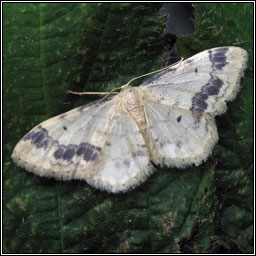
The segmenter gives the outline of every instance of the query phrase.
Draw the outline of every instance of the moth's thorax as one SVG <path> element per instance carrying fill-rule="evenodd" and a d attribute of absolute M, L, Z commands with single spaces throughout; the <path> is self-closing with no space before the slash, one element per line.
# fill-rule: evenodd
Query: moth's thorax
<path fill-rule="evenodd" d="M 145 116 L 143 99 L 143 95 L 140 89 L 136 87 L 132 87 L 128 86 L 122 89 L 119 95 L 120 98 L 125 109 L 131 116 L 139 127 L 142 132 L 145 130 L 146 126 L 146 120 Z"/>

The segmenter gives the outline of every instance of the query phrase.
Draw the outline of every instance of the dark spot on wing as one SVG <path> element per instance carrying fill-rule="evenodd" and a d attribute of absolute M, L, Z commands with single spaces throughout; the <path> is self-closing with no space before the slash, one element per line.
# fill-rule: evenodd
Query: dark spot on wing
<path fill-rule="evenodd" d="M 28 133 L 23 137 L 24 142 L 25 141 L 30 140 L 35 133 L 36 132 L 32 131 Z"/>
<path fill-rule="evenodd" d="M 65 126 L 62 127 L 64 128 L 62 129 L 67 130 L 67 127 Z"/>
<path fill-rule="evenodd" d="M 165 146 L 167 144 L 163 141 L 161 141 L 159 142 L 160 148 L 161 148 Z"/>
<path fill-rule="evenodd" d="M 204 110 L 207 108 L 208 104 L 204 101 L 206 101 L 208 97 L 208 95 L 202 92 L 198 92 L 200 93 L 196 93 L 193 97 L 192 100 L 192 110 L 200 113 L 205 111 Z"/>
<path fill-rule="evenodd" d="M 129 168 L 130 164 L 130 161 L 127 159 L 125 159 L 124 162 L 123 162 L 126 167 Z"/>
<path fill-rule="evenodd" d="M 32 143 L 38 148 L 42 148 L 46 149 L 48 145 L 49 141 L 52 145 L 57 145 L 57 148 L 53 154 L 54 158 L 58 160 L 61 159 L 68 161 L 72 161 L 70 160 L 76 155 L 80 156 L 82 155 L 84 160 L 87 161 L 94 161 L 97 157 L 99 153 L 101 150 L 100 148 L 90 144 L 91 143 L 82 143 L 78 145 L 72 145 L 74 144 L 67 145 L 59 144 L 59 142 L 48 135 L 48 131 L 40 126 L 39 125 L 38 130 L 29 132 L 28 134 L 23 137 L 23 141 L 31 140 L 31 144 Z M 63 128 L 65 130 L 67 129 L 64 125 Z"/>
<path fill-rule="evenodd" d="M 31 144 L 32 143 L 38 148 L 42 148 L 46 149 L 48 145 L 50 137 L 48 135 L 48 131 L 40 126 L 39 126 L 37 131 L 32 131 L 25 135 L 23 138 L 24 141 L 31 140 Z"/>
<path fill-rule="evenodd" d="M 178 118 L 177 116 L 177 122 L 180 122 L 181 120 L 181 116 L 182 118 L 181 114 Z"/>
<path fill-rule="evenodd" d="M 145 156 L 145 155 L 144 151 L 139 151 L 141 150 L 137 151 L 137 155 L 140 156 Z"/>
<path fill-rule="evenodd" d="M 198 69 L 196 67 L 194 71 L 195 71 L 196 74 L 198 71 Z"/>
<path fill-rule="evenodd" d="M 62 159 L 67 161 L 71 161 L 71 160 L 75 155 L 79 156 L 83 156 L 83 159 L 86 161 L 94 161 L 97 157 L 98 156 L 100 151 L 101 151 L 101 148 L 95 146 L 90 144 L 91 143 L 82 143 L 78 145 L 71 144 L 66 146 L 64 145 L 58 145 L 58 146 L 57 150 L 53 154 L 56 160 Z"/>
<path fill-rule="evenodd" d="M 182 143 L 179 139 L 176 143 L 176 145 L 179 149 L 181 147 Z"/>
<path fill-rule="evenodd" d="M 97 157 L 99 153 L 101 150 L 101 148 L 90 144 L 91 143 L 81 143 L 78 148 L 76 152 L 76 153 L 78 156 L 82 155 L 84 160 L 87 161 L 94 161 Z"/>
<path fill-rule="evenodd" d="M 45 150 L 48 146 L 49 140 L 47 139 L 45 139 L 40 146 L 44 148 Z"/>
<path fill-rule="evenodd" d="M 220 48 L 219 48 L 213 52 L 210 50 L 208 51 L 209 55 L 209 58 L 212 64 L 212 68 L 214 69 L 221 70 L 226 64 L 227 66 L 226 57 L 225 55 L 228 50 L 228 47 L 222 47 Z"/>
<path fill-rule="evenodd" d="M 62 156 L 63 159 L 67 161 L 70 161 L 73 157 L 75 155 L 76 147 L 78 146 L 74 145 L 68 145 L 65 151 Z"/>
<path fill-rule="evenodd" d="M 221 87 L 222 87 L 223 83 L 223 81 L 221 79 L 217 78 L 212 78 L 204 89 L 203 89 L 206 94 L 210 96 L 211 95 L 218 95 L 219 92 Z"/>
<path fill-rule="evenodd" d="M 106 144 L 106 146 L 111 146 L 111 143 L 107 141 Z"/>
<path fill-rule="evenodd" d="M 65 150 L 65 146 L 63 145 L 59 146 L 58 148 L 54 153 L 54 157 L 57 159 L 61 159 Z"/>
<path fill-rule="evenodd" d="M 192 106 L 190 109 L 196 114 L 197 118 L 200 118 L 201 114 L 207 109 L 208 105 L 206 102 L 206 101 L 209 97 L 210 96 L 214 96 L 218 95 L 223 84 L 223 82 L 220 78 L 216 77 L 214 77 L 212 73 L 210 73 L 211 77 L 207 84 L 204 85 L 201 89 L 201 91 L 195 94 L 192 99 Z"/>

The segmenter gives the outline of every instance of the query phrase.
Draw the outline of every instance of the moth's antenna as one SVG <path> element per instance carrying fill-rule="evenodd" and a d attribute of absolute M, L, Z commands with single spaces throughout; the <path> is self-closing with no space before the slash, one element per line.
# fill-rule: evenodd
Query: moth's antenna
<path fill-rule="evenodd" d="M 155 71 L 136 77 L 132 79 L 126 84 L 120 87 L 115 88 L 110 92 L 76 92 L 69 90 L 68 93 L 78 95 L 105 95 L 100 102 L 105 99 L 108 95 L 117 94 L 119 93 L 115 91 L 123 88 L 129 86 L 130 83 L 135 80 L 152 74 L 160 72 L 176 65 L 183 61 L 183 57 L 181 60 L 171 65 Z"/>
<path fill-rule="evenodd" d="M 183 57 L 182 59 L 175 63 L 169 66 L 167 66 L 161 69 L 155 71 L 149 72 L 151 73 L 144 74 L 140 76 L 136 77 L 132 79 L 125 85 L 120 88 L 122 88 L 127 86 L 133 81 L 140 78 L 150 75 L 155 73 L 160 72 L 176 65 L 183 61 Z"/>
<path fill-rule="evenodd" d="M 78 95 L 107 95 L 114 94 L 118 94 L 118 92 L 110 91 L 112 92 L 76 92 L 69 90 L 68 89 L 67 93 Z"/>

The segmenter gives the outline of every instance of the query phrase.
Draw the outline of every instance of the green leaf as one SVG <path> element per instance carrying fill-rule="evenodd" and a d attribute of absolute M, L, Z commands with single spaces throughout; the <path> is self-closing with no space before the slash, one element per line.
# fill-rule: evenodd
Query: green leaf
<path fill-rule="evenodd" d="M 134 77 L 163 67 L 162 58 L 164 51 L 161 38 L 166 18 L 157 14 L 161 4 L 131 3 L 3 3 L 3 39 L 3 84 L 4 103 L 3 124 L 3 247 L 5 253 L 175 253 L 238 252 L 253 253 L 253 67 L 253 3 L 221 3 L 195 4 L 196 35 L 194 39 L 180 38 L 178 45 L 182 56 L 187 57 L 209 48 L 227 45 L 237 45 L 247 50 L 249 54 L 248 68 L 242 81 L 242 88 L 236 100 L 228 104 L 229 110 L 216 120 L 220 138 L 209 160 L 197 168 L 192 166 L 183 170 L 171 168 L 167 169 L 158 169 L 147 181 L 134 190 L 124 194 L 114 195 L 94 189 L 82 181 L 62 182 L 36 176 L 17 167 L 10 158 L 13 148 L 20 138 L 38 123 L 51 117 L 98 98 L 97 96 L 80 97 L 67 94 L 67 90 L 84 91 L 108 91 L 115 87 L 119 87 Z"/>

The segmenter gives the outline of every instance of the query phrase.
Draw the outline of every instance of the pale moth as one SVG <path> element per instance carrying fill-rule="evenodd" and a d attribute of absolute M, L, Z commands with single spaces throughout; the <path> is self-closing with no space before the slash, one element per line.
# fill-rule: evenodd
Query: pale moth
<path fill-rule="evenodd" d="M 13 151 L 12 158 L 20 166 L 31 172 L 40 176 L 53 177 L 59 180 L 84 180 L 93 187 L 115 193 L 128 191 L 141 183 L 153 172 L 152 162 L 156 165 L 183 168 L 193 164 L 197 166 L 207 159 L 218 139 L 218 135 L 214 117 L 225 112 L 227 107 L 226 102 L 234 99 L 239 89 L 240 79 L 246 67 L 247 57 L 247 51 L 237 47 L 220 47 L 207 50 L 165 69 L 156 75 L 142 83 L 139 87 L 123 86 L 119 94 L 77 108 L 43 122 L 35 127 L 20 140 Z"/>

